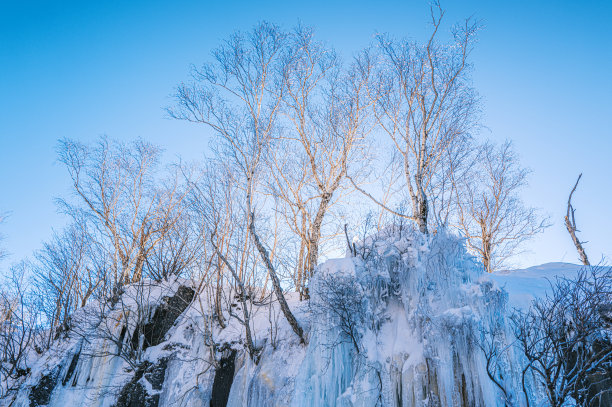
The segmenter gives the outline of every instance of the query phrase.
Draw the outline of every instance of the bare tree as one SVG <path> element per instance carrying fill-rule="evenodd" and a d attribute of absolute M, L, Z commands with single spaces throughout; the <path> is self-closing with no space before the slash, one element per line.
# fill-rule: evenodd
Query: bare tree
<path fill-rule="evenodd" d="M 270 255 L 256 229 L 255 199 L 265 159 L 276 131 L 277 119 L 283 96 L 283 53 L 286 49 L 287 36 L 276 26 L 262 22 L 247 34 L 236 33 L 213 53 L 214 63 L 194 71 L 194 85 L 180 85 L 176 92 L 178 107 L 169 110 L 169 114 L 175 118 L 206 124 L 219 136 L 218 152 L 221 159 L 231 165 L 235 183 L 242 189 L 247 228 L 271 280 L 275 293 L 285 317 L 298 337 L 304 342 L 304 334 L 287 303 L 281 287 L 279 278 Z"/>
<path fill-rule="evenodd" d="M 195 276 L 198 281 L 198 292 L 207 292 L 211 301 L 211 309 L 201 306 L 202 314 L 216 321 L 223 329 L 226 325 L 226 317 L 237 319 L 244 326 L 245 332 L 246 346 L 250 356 L 256 360 L 258 353 L 251 327 L 250 314 L 258 284 L 258 256 L 254 248 L 247 225 L 247 219 L 243 205 L 244 194 L 227 167 L 221 164 L 209 163 L 202 181 L 194 185 L 189 202 L 193 212 L 201 218 L 202 235 L 206 237 L 202 252 L 198 259 L 199 275 Z M 236 307 L 243 312 L 241 317 L 234 311 Z"/>
<path fill-rule="evenodd" d="M 212 247 L 211 267 L 216 270 L 218 277 L 215 293 L 215 310 L 220 325 L 224 326 L 223 308 L 221 297 L 227 290 L 223 283 L 223 273 L 228 270 L 236 289 L 236 298 L 240 303 L 241 317 L 234 313 L 232 305 L 226 307 L 228 314 L 239 321 L 243 325 L 245 332 L 246 347 L 250 357 L 254 360 L 258 360 L 259 350 L 256 346 L 251 323 L 251 314 L 250 310 L 252 306 L 254 275 L 256 260 L 253 252 L 248 229 L 245 221 L 248 217 L 240 213 L 240 207 L 236 207 L 237 200 L 235 194 L 241 193 L 233 184 L 231 174 L 226 170 L 209 168 L 209 176 L 206 181 L 205 190 L 201 188 L 197 190 L 205 195 L 199 197 L 201 214 L 206 218 L 209 239 L 209 243 Z"/>
<path fill-rule="evenodd" d="M 238 294 L 238 298 L 241 303 L 242 307 L 241 306 L 243 317 L 241 322 L 245 328 L 246 343 L 248 352 L 252 359 L 257 360 L 259 352 L 254 343 L 251 327 L 251 322 L 249 312 L 248 295 L 244 283 L 232 265 L 222 253 L 216 245 L 214 245 L 214 241 L 211 242 L 215 248 L 217 255 L 227 268 L 238 285 L 239 289 Z M 234 315 L 237 319 L 241 319 Z"/>
<path fill-rule="evenodd" d="M 43 248 L 36 256 L 38 261 L 34 268 L 34 276 L 38 293 L 41 299 L 41 310 L 45 313 L 49 330 L 46 345 L 48 347 L 56 334 L 56 330 L 67 330 L 70 325 L 70 316 L 76 309 L 83 307 L 102 283 L 103 276 L 99 274 L 100 270 L 92 266 L 89 255 L 89 248 L 90 242 L 82 224 L 72 223 L 61 233 L 55 233 L 50 242 L 44 243 Z"/>
<path fill-rule="evenodd" d="M 357 59 L 346 72 L 334 51 L 315 39 L 313 29 L 300 26 L 289 37 L 288 50 L 284 67 L 283 116 L 286 122 L 276 141 L 276 148 L 270 150 L 269 159 L 271 192 L 282 201 L 281 211 L 290 229 L 298 236 L 300 241 L 296 269 L 296 287 L 302 297 L 307 297 L 307 283 L 318 263 L 320 242 L 325 219 L 338 195 L 340 189 L 345 188 L 344 181 L 350 163 L 358 163 L 362 168 L 364 159 L 364 137 L 368 131 L 367 120 L 371 101 L 367 99 L 366 86 L 371 69 L 368 59 Z"/>
<path fill-rule="evenodd" d="M 314 320 L 327 321 L 320 326 L 336 336 L 325 346 L 334 347 L 341 343 L 350 343 L 357 355 L 363 352 L 360 328 L 366 320 L 366 308 L 364 304 L 364 295 L 359 284 L 350 277 L 339 275 L 326 274 L 317 276 L 315 288 L 316 292 L 309 304 Z"/>
<path fill-rule="evenodd" d="M 440 163 L 439 170 L 434 174 L 431 186 L 430 212 L 431 223 L 437 227 L 447 227 L 452 226 L 459 211 L 459 206 L 457 201 L 461 198 L 461 194 L 457 194 L 459 185 L 473 179 L 473 175 L 477 169 L 478 160 L 477 162 L 479 148 L 475 141 L 470 139 L 461 139 L 452 144 L 446 152 Z"/>
<path fill-rule="evenodd" d="M 78 213 L 91 223 L 92 240 L 103 241 L 110 251 L 112 276 L 110 277 L 115 287 L 140 280 L 145 260 L 156 245 L 163 239 L 180 217 L 181 202 L 187 192 L 180 187 L 178 173 L 173 174 L 164 182 L 158 176 L 160 149 L 141 140 L 125 145 L 102 138 L 95 145 L 89 146 L 69 140 L 61 140 L 59 147 L 60 160 L 67 168 L 71 178 L 75 194 L 78 200 L 74 205 L 65 200 L 58 200 L 68 214 Z"/>
<path fill-rule="evenodd" d="M 457 226 L 466 237 L 468 248 L 477 254 L 487 272 L 491 272 L 499 268 L 508 258 L 516 253 L 516 249 L 523 243 L 548 226 L 548 221 L 540 217 L 535 209 L 524 206 L 518 194 L 526 184 L 528 171 L 520 167 L 517 157 L 510 142 L 506 142 L 497 148 L 489 142 L 481 147 L 476 158 L 477 164 L 469 177 L 464 177 L 462 181 L 457 181 L 455 189 L 457 210 Z"/>
<path fill-rule="evenodd" d="M 35 303 L 35 296 L 33 296 L 26 278 L 29 266 L 26 262 L 22 262 L 12 267 L 5 279 L 0 286 L 0 398 L 4 398 L 16 392 L 20 384 L 18 380 L 29 373 L 29 357 L 32 353 L 32 350 L 36 348 L 40 351 L 38 340 L 39 334 L 38 326 L 39 322 L 38 308 Z"/>
<path fill-rule="evenodd" d="M 478 99 L 470 83 L 468 58 L 479 25 L 467 19 L 463 25 L 455 27 L 452 31 L 454 42 L 448 45 L 439 44 L 437 38 L 444 12 L 436 2 L 431 9 L 433 30 L 429 40 L 423 45 L 410 41 L 395 41 L 386 36 L 378 36 L 378 49 L 380 54 L 379 71 L 370 87 L 370 94 L 375 102 L 374 114 L 383 132 L 388 135 L 401 162 L 402 180 L 412 207 L 412 214 L 403 216 L 413 219 L 421 232 L 428 233 L 428 223 L 430 207 L 428 198 L 435 175 L 452 145 L 470 137 L 473 130 L 478 109 Z"/>
<path fill-rule="evenodd" d="M 565 223 L 566 227 L 579 254 L 581 261 L 583 265 L 590 265 L 590 263 L 583 247 L 583 243 L 577 238 L 576 233 L 578 230 L 576 226 L 575 217 L 575 210 L 571 203 L 572 196 L 575 191 L 582 176 L 582 174 L 580 174 L 577 179 L 576 183 L 571 191 L 568 199 L 567 208 L 567 212 L 565 218 Z"/>
<path fill-rule="evenodd" d="M 577 405 L 584 406 L 608 405 L 612 400 L 612 372 L 609 367 L 612 362 L 612 344 L 608 335 L 611 328 L 610 315 L 612 300 L 612 274 L 609 268 L 599 267 L 588 267 L 582 269 L 574 279 L 559 279 L 551 285 L 551 292 L 544 298 L 536 300 L 527 312 L 516 311 L 512 317 L 519 348 L 524 354 L 527 360 L 523 373 L 523 388 L 526 401 L 529 406 L 529 393 L 524 382 L 528 374 L 533 374 L 537 385 L 543 387 L 548 401 L 552 407 L 563 406 L 570 397 Z"/>

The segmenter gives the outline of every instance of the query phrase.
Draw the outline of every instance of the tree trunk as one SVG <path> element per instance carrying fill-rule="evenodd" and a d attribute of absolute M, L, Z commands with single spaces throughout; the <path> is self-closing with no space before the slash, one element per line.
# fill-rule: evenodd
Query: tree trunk
<path fill-rule="evenodd" d="M 314 274 L 315 269 L 318 263 L 318 255 L 322 224 L 324 218 L 332 198 L 332 193 L 325 192 L 322 196 L 320 204 L 309 234 L 308 249 L 308 257 L 306 271 L 303 280 L 305 299 L 309 298 L 308 290 L 306 286 L 306 280 L 311 278 Z"/>
<path fill-rule="evenodd" d="M 428 218 L 428 204 L 426 195 L 422 184 L 423 182 L 422 175 L 417 173 L 414 177 L 415 187 L 412 186 L 410 173 L 407 162 L 405 162 L 405 173 L 412 204 L 413 217 L 421 233 L 428 234 L 427 220 Z"/>
<path fill-rule="evenodd" d="M 257 356 L 258 350 L 255 346 L 252 337 L 250 325 L 250 318 L 247 306 L 245 288 L 243 283 L 233 267 L 215 244 L 211 242 L 216 251 L 217 255 L 223 262 L 229 270 L 238 285 L 240 291 L 239 293 L 239 297 L 242 307 L 244 321 L 246 341 L 248 351 L 251 359 L 257 363 Z"/>
<path fill-rule="evenodd" d="M 273 265 L 270 260 L 269 255 L 267 251 L 261 242 L 255 230 L 254 223 L 254 217 L 253 213 L 250 213 L 249 218 L 249 230 L 254 240 L 257 249 L 270 275 L 274 289 L 282 311 L 285 317 L 295 333 L 300 338 L 300 342 L 304 344 L 306 343 L 302 329 L 292 313 L 287 303 L 281 288 L 279 279 Z"/>
<path fill-rule="evenodd" d="M 304 298 L 305 281 L 304 277 L 305 259 L 304 257 L 305 253 L 306 241 L 302 236 L 300 243 L 300 248 L 298 256 L 298 261 L 296 273 L 297 274 L 296 283 L 296 291 L 299 292 L 300 300 L 303 300 Z"/>
<path fill-rule="evenodd" d="M 428 216 L 428 206 L 427 199 L 423 194 L 418 200 L 417 212 L 416 217 L 418 227 L 420 232 L 424 234 L 428 234 L 428 228 L 427 224 Z"/>
<path fill-rule="evenodd" d="M 260 240 L 255 228 L 254 219 L 254 213 L 252 210 L 252 185 L 254 172 L 251 172 L 250 176 L 247 176 L 246 200 L 248 229 L 251 236 L 271 278 L 274 290 L 282 311 L 286 319 L 294 332 L 299 337 L 302 344 L 306 344 L 303 331 L 301 327 L 290 310 L 280 285 L 280 281 L 267 251 Z"/>
<path fill-rule="evenodd" d="M 218 264 L 216 284 L 214 304 L 217 321 L 222 329 L 226 327 L 225 320 L 223 315 L 222 302 L 221 303 L 222 297 L 222 290 L 223 288 L 221 276 L 221 264 Z"/>
<path fill-rule="evenodd" d="M 565 216 L 565 224 L 568 231 L 577 250 L 581 261 L 583 265 L 590 265 L 590 263 L 581 242 L 580 242 L 575 233 L 576 229 L 570 222 L 569 216 Z"/>
<path fill-rule="evenodd" d="M 487 273 L 491 273 L 493 271 L 492 269 L 491 260 L 492 256 L 491 249 L 491 243 L 489 239 L 485 238 L 483 238 L 483 247 L 482 260 L 484 268 Z"/>

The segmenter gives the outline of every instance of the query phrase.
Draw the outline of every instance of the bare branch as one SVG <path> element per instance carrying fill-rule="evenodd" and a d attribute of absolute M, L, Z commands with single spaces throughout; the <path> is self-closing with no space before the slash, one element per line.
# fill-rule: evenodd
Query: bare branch
<path fill-rule="evenodd" d="M 576 233 L 578 230 L 576 226 L 575 217 L 575 210 L 572 205 L 571 201 L 573 194 L 577 188 L 579 182 L 583 174 L 579 174 L 576 182 L 569 195 L 567 205 L 567 212 L 565 218 L 565 222 L 566 228 L 571 237 L 580 257 L 581 261 L 583 265 L 590 265 L 588 258 L 585 251 L 583 247 L 583 243 L 577 238 Z"/>

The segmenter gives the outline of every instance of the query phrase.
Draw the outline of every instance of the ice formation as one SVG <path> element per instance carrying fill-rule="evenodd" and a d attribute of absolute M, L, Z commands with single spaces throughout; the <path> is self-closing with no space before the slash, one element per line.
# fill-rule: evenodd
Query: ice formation
<path fill-rule="evenodd" d="M 545 269 L 488 276 L 466 251 L 461 239 L 442 231 L 427 237 L 409 228 L 392 227 L 354 246 L 356 251 L 343 259 L 330 260 L 321 265 L 311 283 L 311 300 L 302 302 L 290 294 L 289 303 L 308 333 L 308 345 L 300 344 L 275 305 L 253 305 L 253 333 L 261 352 L 256 361 L 248 357 L 243 344 L 243 327 L 232 318 L 223 330 L 205 310 L 210 309 L 205 293 L 197 293 L 197 286 L 188 280 L 177 280 L 158 285 L 141 283 L 126 290 L 122 306 L 98 312 L 98 304 L 91 304 L 74 316 L 76 329 L 62 335 L 49 351 L 37 358 L 11 406 L 47 405 L 52 406 L 89 405 L 202 406 L 226 404 L 232 406 L 498 406 L 524 404 L 519 391 L 520 356 L 511 349 L 503 360 L 503 381 L 509 393 L 506 398 L 487 376 L 486 363 L 478 344 L 487 332 L 499 332 L 500 347 L 510 342 L 507 317 L 509 293 L 511 306 L 525 306 L 532 297 L 541 294 L 552 271 Z M 138 328 L 135 303 L 146 304 L 144 320 L 151 320 L 162 314 L 161 308 L 178 297 L 188 300 L 183 311 L 172 318 L 158 340 L 144 334 L 143 327 Z M 554 265 L 548 268 L 570 274 L 577 266 Z M 137 363 L 133 363 L 121 352 L 129 352 Z M 195 291 L 193 298 L 184 294 Z"/>

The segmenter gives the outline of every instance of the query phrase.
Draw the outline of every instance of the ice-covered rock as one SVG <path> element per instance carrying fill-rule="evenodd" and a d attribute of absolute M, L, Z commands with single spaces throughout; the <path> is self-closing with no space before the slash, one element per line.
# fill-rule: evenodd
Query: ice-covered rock
<path fill-rule="evenodd" d="M 0 401 L 6 405 L 21 406 L 49 405 L 130 406 L 347 406 L 490 406 L 523 405 L 518 374 L 522 361 L 511 346 L 501 361 L 506 398 L 488 377 L 485 358 L 478 345 L 487 332 L 498 332 L 499 346 L 506 347 L 512 340 L 507 314 L 511 306 L 523 306 L 545 291 L 548 279 L 558 272 L 566 275 L 576 271 L 576 266 L 560 265 L 487 275 L 467 252 L 461 239 L 442 231 L 427 237 L 411 229 L 390 227 L 354 246 L 358 255 L 328 261 L 320 266 L 310 285 L 311 301 L 299 301 L 296 295 L 288 295 L 289 304 L 308 335 L 308 345 L 301 344 L 284 319 L 276 303 L 253 304 L 251 311 L 254 341 L 261 350 L 256 358 L 250 358 L 244 348 L 244 328 L 232 317 L 224 328 L 215 323 L 206 291 L 198 293 L 194 283 L 178 279 L 161 284 L 143 283 L 127 288 L 118 304 L 104 308 L 92 303 L 74 315 L 74 327 L 34 363 L 28 376 L 22 381 L 15 399 Z"/>

